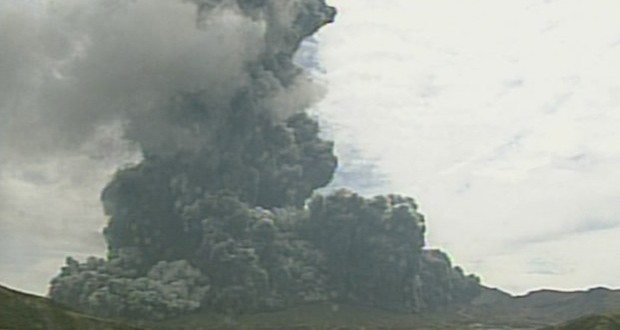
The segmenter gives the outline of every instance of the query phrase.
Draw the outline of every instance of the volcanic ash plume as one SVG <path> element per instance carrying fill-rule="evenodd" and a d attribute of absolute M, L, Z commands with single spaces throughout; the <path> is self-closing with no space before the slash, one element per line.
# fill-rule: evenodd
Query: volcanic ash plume
<path fill-rule="evenodd" d="M 289 60 L 302 39 L 333 19 L 334 10 L 320 1 L 244 1 L 106 0 L 90 1 L 66 0 L 39 7 L 19 2 L 0 2 L 0 41 L 3 46 L 0 55 L 0 112 L 11 121 L 2 121 L 2 147 L 13 156 L 23 155 L 29 151 L 34 154 L 73 150 L 91 137 L 96 128 L 121 122 L 125 127 L 125 137 L 139 143 L 146 155 L 170 155 L 180 152 L 203 152 L 223 138 L 210 130 L 221 124 L 232 125 L 232 121 L 249 113 L 254 117 L 246 120 L 264 120 L 277 124 L 294 114 L 299 113 L 319 97 L 321 93 Z"/>
<path fill-rule="evenodd" d="M 326 197 L 311 194 L 331 181 L 337 163 L 332 143 L 320 139 L 318 123 L 303 112 L 321 96 L 321 90 L 291 60 L 302 40 L 333 20 L 336 11 L 321 0 L 111 0 L 85 1 L 69 0 L 34 9 L 22 4 L 0 4 L 0 42 L 8 47 L 0 55 L 0 71 L 5 79 L 0 80 L 0 111 L 13 120 L 10 125 L 1 122 L 1 147 L 16 157 L 39 157 L 69 153 L 89 143 L 100 128 L 122 126 L 123 138 L 139 147 L 143 159 L 137 164 L 120 169 L 100 195 L 109 222 L 104 231 L 108 247 L 107 259 L 90 258 L 83 263 L 70 258 L 50 286 L 50 298 L 96 314 L 147 319 L 161 319 L 200 310 L 216 310 L 233 313 L 272 310 L 307 302 L 338 301 L 397 309 L 418 310 L 469 299 L 477 293 L 478 280 L 453 267 L 446 255 L 436 251 L 424 251 L 424 221 L 412 199 L 396 196 L 367 199 L 343 190 Z"/>
<path fill-rule="evenodd" d="M 217 272 L 230 272 L 230 266 L 214 262 L 220 269 L 207 266 L 212 259 L 243 252 L 247 259 L 239 267 L 240 276 L 252 276 L 252 263 L 259 262 L 244 236 L 252 219 L 258 217 L 251 208 L 301 207 L 314 190 L 330 182 L 336 165 L 331 143 L 319 139 L 317 123 L 302 112 L 321 95 L 321 90 L 292 63 L 292 57 L 302 40 L 333 19 L 335 11 L 321 0 L 311 1 L 109 1 L 66 3 L 51 7 L 36 20 L 43 26 L 50 27 L 58 43 L 69 48 L 55 60 L 42 51 L 32 60 L 50 75 L 37 84 L 38 100 L 47 106 L 35 115 L 50 127 L 46 135 L 60 138 L 68 143 L 54 147 L 69 149 L 87 136 L 93 127 L 122 121 L 125 137 L 139 145 L 144 158 L 139 164 L 120 170 L 102 193 L 104 208 L 110 219 L 104 233 L 109 246 L 108 261 L 91 259 L 82 265 L 70 260 L 50 291 L 52 298 L 105 314 L 131 314 L 150 318 L 195 309 L 205 300 L 203 294 L 210 287 L 223 287 L 224 293 L 212 288 L 209 295 L 214 305 L 224 306 L 238 300 L 226 291 L 233 284 L 217 283 Z M 134 304 L 120 302 L 135 299 L 141 302 L 150 296 L 146 292 L 161 298 L 158 303 L 150 301 L 142 306 L 159 306 L 153 311 L 137 311 Z M 169 282 L 185 284 L 181 288 L 168 286 Z M 134 296 L 122 298 L 121 293 L 131 292 Z M 229 274 L 220 279 L 229 282 Z M 231 283 L 246 283 L 238 279 Z M 262 269 L 256 276 L 264 276 Z"/>

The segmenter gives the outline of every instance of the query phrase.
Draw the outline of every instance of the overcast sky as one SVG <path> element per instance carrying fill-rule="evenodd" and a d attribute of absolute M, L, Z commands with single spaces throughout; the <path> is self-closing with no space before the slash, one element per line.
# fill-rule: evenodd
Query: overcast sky
<path fill-rule="evenodd" d="M 467 1 L 355 0 L 331 0 L 340 9 L 337 23 L 323 30 L 319 36 L 320 58 L 329 94 L 318 108 L 325 120 L 335 127 L 334 137 L 341 149 L 356 146 L 356 155 L 364 158 L 384 184 L 376 192 L 400 192 L 415 196 L 427 218 L 429 245 L 446 249 L 457 263 L 481 276 L 484 283 L 518 293 L 541 287 L 572 289 L 601 285 L 620 287 L 620 263 L 617 259 L 620 243 L 620 76 L 620 1 L 541 0 L 521 1 L 471 0 Z"/>
<path fill-rule="evenodd" d="M 444 0 L 329 0 L 340 11 L 335 24 L 324 29 L 317 38 L 321 70 L 316 73 L 329 90 L 326 97 L 316 108 L 335 141 L 344 169 L 337 181 L 369 194 L 398 192 L 415 197 L 427 218 L 429 246 L 446 249 L 457 264 L 482 277 L 484 283 L 517 293 L 543 287 L 569 289 L 601 285 L 619 287 L 620 215 L 620 79 L 620 3 L 615 0 L 606 1 Z M 55 275 L 67 256 L 104 255 L 105 247 L 100 232 L 106 221 L 99 203 L 99 193 L 118 166 L 136 159 L 135 153 L 111 131 L 102 131 L 92 146 L 82 146 L 88 153 L 15 161 L 0 157 L 0 282 L 30 292 L 45 293 L 49 279 Z"/>

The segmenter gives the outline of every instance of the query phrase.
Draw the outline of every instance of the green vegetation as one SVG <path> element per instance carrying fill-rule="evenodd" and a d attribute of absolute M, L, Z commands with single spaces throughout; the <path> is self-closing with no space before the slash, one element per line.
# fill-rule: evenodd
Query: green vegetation
<path fill-rule="evenodd" d="M 593 315 L 582 317 L 578 319 L 556 326 L 546 328 L 543 330 L 612 330 L 616 330 L 620 329 L 620 314 L 612 314 L 608 315 L 602 314 L 604 315 Z"/>
<path fill-rule="evenodd" d="M 138 328 L 100 319 L 71 311 L 63 306 L 44 298 L 34 296 L 22 293 L 0 286 L 0 329 L 5 330 L 140 330 Z"/>

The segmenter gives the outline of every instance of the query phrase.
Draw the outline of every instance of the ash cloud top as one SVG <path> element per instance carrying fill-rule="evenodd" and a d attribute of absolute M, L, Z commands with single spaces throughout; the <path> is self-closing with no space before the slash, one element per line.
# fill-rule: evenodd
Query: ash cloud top
<path fill-rule="evenodd" d="M 91 139 L 99 127 L 120 124 L 126 128 L 125 137 L 154 149 L 163 147 L 161 138 L 183 141 L 185 132 L 179 132 L 161 112 L 173 97 L 185 93 L 200 93 L 203 100 L 212 107 L 221 107 L 228 104 L 236 92 L 256 81 L 263 86 L 260 101 L 269 104 L 269 111 L 283 118 L 306 107 L 320 95 L 320 89 L 311 86 L 307 78 L 291 68 L 285 71 L 288 77 L 275 77 L 271 67 L 285 63 L 261 63 L 273 54 L 294 52 L 298 42 L 308 31 L 290 28 L 302 14 L 315 10 L 305 24 L 318 26 L 333 16 L 333 11 L 327 11 L 316 1 L 139 1 L 65 1 L 35 8 L 27 3 L 0 3 L 0 43 L 4 46 L 0 55 L 0 116 L 10 120 L 3 120 L 0 129 L 3 160 L 25 157 L 40 157 L 52 153 L 64 153 L 78 149 Z M 157 136 L 147 132 L 156 129 Z M 283 96 L 285 90 L 294 91 Z"/>

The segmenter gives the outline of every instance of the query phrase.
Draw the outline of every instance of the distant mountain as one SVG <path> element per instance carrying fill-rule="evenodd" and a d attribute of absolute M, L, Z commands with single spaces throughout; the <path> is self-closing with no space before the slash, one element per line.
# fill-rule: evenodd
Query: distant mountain
<path fill-rule="evenodd" d="M 138 328 L 81 314 L 73 311 L 48 299 L 18 292 L 4 287 L 0 286 L 0 329 L 5 330 L 140 330 Z"/>
<path fill-rule="evenodd" d="M 514 297 L 495 289 L 486 288 L 479 297 L 474 300 L 471 305 L 462 309 L 460 313 L 474 320 L 483 321 L 487 324 L 518 326 L 528 328 L 538 328 L 558 324 L 590 315 L 610 313 L 620 311 L 620 290 L 612 290 L 605 288 L 595 288 L 585 291 L 570 291 L 540 290 L 531 292 L 523 296 Z M 595 329 L 586 327 L 581 329 Z M 569 330 L 578 328 L 565 328 Z"/>

